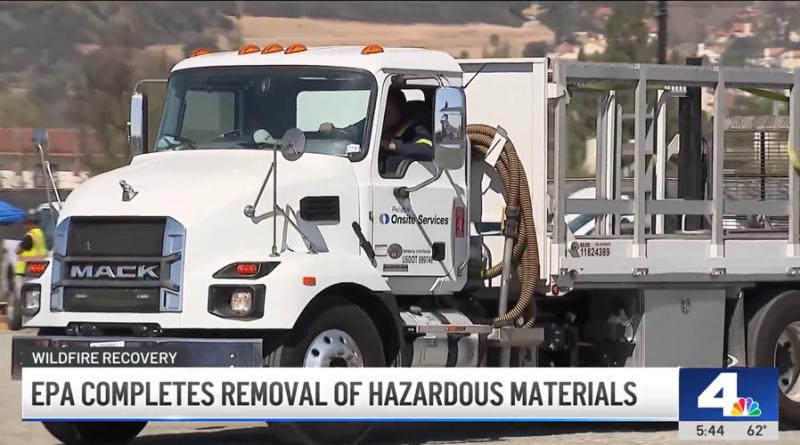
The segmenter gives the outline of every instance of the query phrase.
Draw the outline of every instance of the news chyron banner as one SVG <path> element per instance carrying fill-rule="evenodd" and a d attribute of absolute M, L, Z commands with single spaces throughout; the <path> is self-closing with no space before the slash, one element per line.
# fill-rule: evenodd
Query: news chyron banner
<path fill-rule="evenodd" d="M 23 368 L 22 420 L 82 419 L 171 420 L 178 418 L 190 420 L 364 420 L 505 421 L 523 420 L 674 421 L 677 417 L 677 369 L 661 368 L 652 369 L 634 368 L 604 369 L 574 368 L 287 368 Z"/>
<path fill-rule="evenodd" d="M 623 421 L 678 422 L 681 439 L 714 440 L 769 440 L 778 438 L 778 396 L 776 369 L 620 368 L 234 368 L 187 367 L 170 352 L 143 352 L 141 357 L 125 349 L 74 354 L 80 362 L 70 359 L 69 351 L 59 351 L 66 359 L 37 364 L 36 356 L 22 361 L 22 418 L 29 421 L 65 420 L 196 421 L 519 421 Z"/>

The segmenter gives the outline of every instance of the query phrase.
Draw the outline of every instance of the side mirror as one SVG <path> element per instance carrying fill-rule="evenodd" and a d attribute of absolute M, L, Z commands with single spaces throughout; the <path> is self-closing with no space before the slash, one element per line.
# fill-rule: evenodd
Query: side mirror
<path fill-rule="evenodd" d="M 436 91 L 434 105 L 435 126 L 433 138 L 435 161 L 438 167 L 448 170 L 459 169 L 464 165 L 466 157 L 466 101 L 463 88 L 453 87 L 439 87 Z"/>
<path fill-rule="evenodd" d="M 296 128 L 291 128 L 284 133 L 281 142 L 281 151 L 284 158 L 290 161 L 295 161 L 301 157 L 304 152 L 306 143 L 305 134 L 300 130 Z"/>
<path fill-rule="evenodd" d="M 141 154 L 146 152 L 147 139 L 147 97 L 144 93 L 136 92 L 131 95 L 131 105 L 128 126 L 128 136 L 130 147 L 130 153 L 131 157 Z"/>

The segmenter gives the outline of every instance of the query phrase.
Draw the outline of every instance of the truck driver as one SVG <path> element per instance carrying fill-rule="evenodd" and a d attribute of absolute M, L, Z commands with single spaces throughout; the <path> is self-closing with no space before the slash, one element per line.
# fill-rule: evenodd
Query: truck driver
<path fill-rule="evenodd" d="M 383 129 L 380 146 L 379 167 L 382 175 L 388 172 L 394 172 L 402 161 L 407 160 L 425 162 L 433 160 L 433 149 L 432 138 L 427 128 L 423 125 L 421 116 L 412 116 L 404 95 L 400 89 L 391 88 L 388 94 Z M 336 131 L 346 135 L 357 135 L 364 130 L 365 119 L 343 128 L 337 128 L 330 122 L 322 123 L 319 128 L 319 132 L 324 135 L 329 135 Z"/>

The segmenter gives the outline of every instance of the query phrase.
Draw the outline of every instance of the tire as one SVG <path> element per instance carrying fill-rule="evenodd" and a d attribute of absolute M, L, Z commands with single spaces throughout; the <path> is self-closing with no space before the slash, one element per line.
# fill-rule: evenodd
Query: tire
<path fill-rule="evenodd" d="M 7 296 L 5 320 L 9 330 L 14 331 L 20 330 L 22 327 L 22 322 L 21 299 L 16 289 L 8 291 Z"/>
<path fill-rule="evenodd" d="M 313 357 L 312 341 L 316 345 L 320 337 L 324 339 L 326 333 L 344 332 L 355 343 L 364 367 L 385 367 L 386 363 L 381 338 L 372 320 L 364 310 L 342 298 L 327 295 L 322 303 L 314 306 L 302 318 L 279 347 L 265 358 L 265 366 L 274 367 L 301 367 L 315 363 L 316 358 L 306 358 Z M 308 445 L 349 445 L 359 443 L 368 433 L 372 424 L 360 422 L 279 422 L 270 424 L 269 429 L 281 440 L 290 443 L 302 443 Z M 328 366 L 355 366 L 354 362 L 336 358 L 331 360 Z M 318 357 L 325 357 L 324 353 Z"/>
<path fill-rule="evenodd" d="M 143 429 L 148 422 L 42 422 L 46 430 L 58 440 L 66 445 L 101 445 L 126 444 L 135 438 Z"/>
<path fill-rule="evenodd" d="M 748 318 L 747 329 L 748 367 L 777 367 L 779 375 L 779 413 L 781 422 L 790 425 L 800 425 L 800 365 L 800 291 L 792 290 L 776 296 L 768 301 Z M 787 337 L 782 335 L 786 329 L 795 329 L 799 340 L 793 344 L 786 341 Z M 787 396 L 787 392 L 794 392 L 791 398 Z"/>

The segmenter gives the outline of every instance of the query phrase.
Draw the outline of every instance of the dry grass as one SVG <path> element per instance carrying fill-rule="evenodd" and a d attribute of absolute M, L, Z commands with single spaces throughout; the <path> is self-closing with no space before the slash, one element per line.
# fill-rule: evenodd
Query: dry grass
<path fill-rule="evenodd" d="M 488 47 L 489 37 L 493 34 L 497 34 L 502 42 L 508 42 L 511 57 L 520 56 L 523 48 L 527 43 L 535 41 L 544 41 L 552 43 L 554 36 L 549 29 L 535 21 L 531 21 L 518 28 L 506 26 L 485 24 L 443 25 L 431 24 L 376 24 L 363 22 L 296 18 L 244 17 L 239 21 L 243 42 L 264 45 L 275 42 L 285 46 L 297 42 L 310 46 L 380 44 L 386 46 L 419 47 L 443 50 L 455 56 L 465 51 L 472 57 L 480 57 L 484 48 Z"/>

